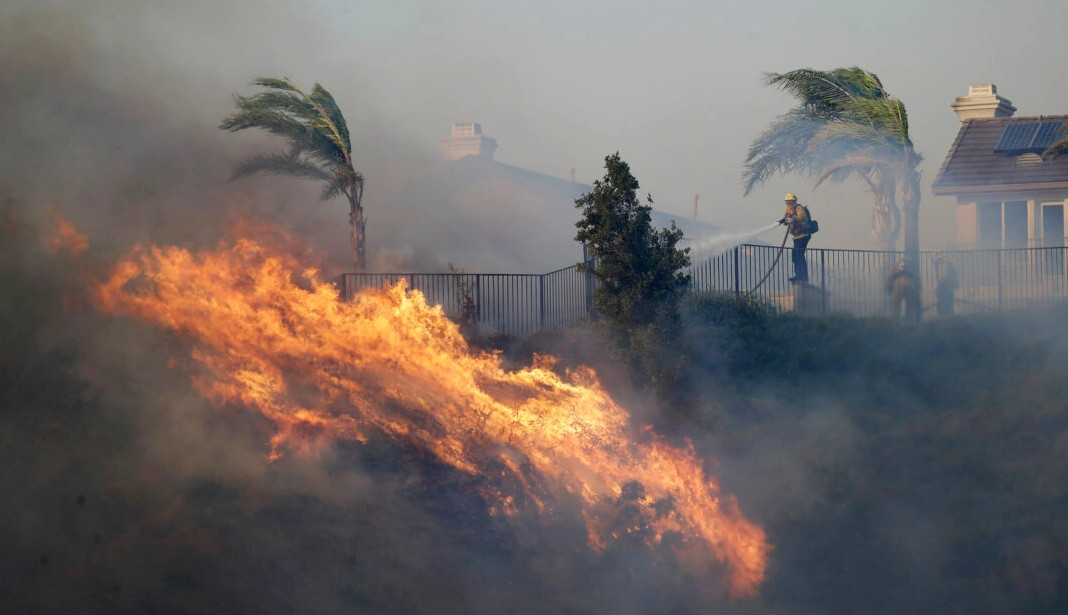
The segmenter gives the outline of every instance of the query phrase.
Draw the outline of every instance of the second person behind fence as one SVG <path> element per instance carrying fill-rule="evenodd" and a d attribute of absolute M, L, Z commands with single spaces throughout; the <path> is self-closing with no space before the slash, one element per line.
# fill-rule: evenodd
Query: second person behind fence
<path fill-rule="evenodd" d="M 955 294 L 960 285 L 957 272 L 953 264 L 947 260 L 944 254 L 937 254 L 934 259 L 936 282 L 936 290 L 937 312 L 938 316 L 950 316 L 954 314 Z"/>
<path fill-rule="evenodd" d="M 894 319 L 900 319 L 903 305 L 906 318 L 913 322 L 919 322 L 922 310 L 921 309 L 920 286 L 918 278 L 907 265 L 905 261 L 900 261 L 892 269 L 887 279 L 887 293 L 890 294 L 891 309 Z"/>

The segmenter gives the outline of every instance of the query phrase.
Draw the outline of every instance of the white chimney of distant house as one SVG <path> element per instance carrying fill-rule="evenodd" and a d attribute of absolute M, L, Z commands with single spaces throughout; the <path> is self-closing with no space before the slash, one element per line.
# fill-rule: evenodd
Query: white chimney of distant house
<path fill-rule="evenodd" d="M 1009 100 L 998 95 L 995 84 L 975 84 L 969 86 L 968 95 L 956 98 L 951 107 L 956 113 L 961 122 L 971 119 L 983 118 L 1010 117 L 1015 113 L 1016 109 Z"/>
<path fill-rule="evenodd" d="M 444 160 L 449 161 L 457 160 L 467 156 L 477 156 L 489 159 L 493 159 L 493 154 L 497 146 L 496 140 L 483 135 L 480 124 L 472 122 L 466 123 L 453 124 L 451 136 L 440 138 L 438 141 Z"/>

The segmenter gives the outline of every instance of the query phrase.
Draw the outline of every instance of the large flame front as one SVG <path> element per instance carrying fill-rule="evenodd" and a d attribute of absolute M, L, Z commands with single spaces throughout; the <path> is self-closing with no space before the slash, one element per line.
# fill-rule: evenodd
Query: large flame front
<path fill-rule="evenodd" d="M 557 376 L 548 357 L 529 368 L 507 372 L 496 355 L 473 351 L 439 307 L 428 306 L 419 292 L 398 287 L 361 293 L 351 302 L 341 302 L 333 286 L 317 281 L 314 270 L 300 270 L 298 259 L 248 235 L 224 239 L 216 250 L 194 253 L 175 247 L 139 247 L 118 262 L 104 281 L 93 284 L 93 302 L 103 311 L 128 315 L 189 337 L 194 343 L 193 356 L 203 367 L 193 381 L 200 391 L 214 400 L 259 411 L 277 426 L 269 455 L 278 456 L 287 448 L 309 449 L 324 439 L 362 439 L 377 431 L 429 451 L 461 472 L 512 478 L 488 499 L 492 511 L 514 511 L 518 497 L 544 508 L 552 497 L 577 497 L 582 504 L 592 546 L 598 548 L 620 531 L 604 531 L 594 513 L 599 503 L 624 499 L 638 508 L 647 541 L 659 542 L 668 531 L 680 535 L 682 548 L 707 550 L 726 569 L 731 595 L 752 595 L 764 577 L 768 548 L 763 531 L 742 516 L 732 496 L 721 495 L 717 483 L 706 475 L 692 447 L 677 449 L 647 429 L 636 433 L 626 412 L 605 393 L 591 369 L 579 369 Z"/>

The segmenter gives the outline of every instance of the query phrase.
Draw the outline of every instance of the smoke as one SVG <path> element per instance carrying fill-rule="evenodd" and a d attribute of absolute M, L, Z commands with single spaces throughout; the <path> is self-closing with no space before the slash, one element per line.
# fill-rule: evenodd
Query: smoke
<path fill-rule="evenodd" d="M 1062 449 L 1065 436 L 1061 358 L 1068 348 L 1059 320 L 1065 316 L 1063 307 L 1014 314 L 942 320 L 911 329 L 878 319 L 795 319 L 790 314 L 747 315 L 710 326 L 707 319 L 690 319 L 686 337 L 695 341 L 696 360 L 708 398 L 701 418 L 715 429 L 699 434 L 701 450 L 719 451 L 725 489 L 736 489 L 776 546 L 760 603 L 775 612 L 819 614 L 846 603 L 873 612 L 937 612 L 953 605 L 977 614 L 1027 610 L 1053 614 L 1063 607 L 1065 593 L 1053 587 L 1065 574 L 1064 531 L 1058 508 L 1042 493 L 1065 493 L 1046 479 L 1068 473 Z"/>
<path fill-rule="evenodd" d="M 565 505 L 537 519 L 490 517 L 477 479 L 444 469 L 418 452 L 381 440 L 331 446 L 313 458 L 293 456 L 266 463 L 269 426 L 233 408 L 217 408 L 193 390 L 180 361 L 189 351 L 185 340 L 87 310 L 71 265 L 43 248 L 53 207 L 90 237 L 89 258 L 107 264 L 139 242 L 196 247 L 215 244 L 230 217 L 250 214 L 274 221 L 321 251 L 325 272 L 345 270 L 349 253 L 344 203 L 321 203 L 314 183 L 267 177 L 230 182 L 230 170 L 242 157 L 282 147 L 269 135 L 223 133 L 215 127 L 254 76 L 286 75 L 303 84 L 318 81 L 332 91 L 349 119 L 366 188 L 371 261 L 392 269 L 520 270 L 531 258 L 508 250 L 515 237 L 494 235 L 495 216 L 524 215 L 522 196 L 504 203 L 491 193 L 462 193 L 428 144 L 389 112 L 391 92 L 377 91 L 346 42 L 285 6 L 194 1 L 186 3 L 7 2 L 0 9 L 0 432 L 0 611 L 13 613 L 378 612 L 428 613 L 653 612 L 787 613 L 862 612 L 1065 613 L 1063 507 L 1068 454 L 1064 417 L 1066 347 L 1062 312 L 1045 319 L 953 321 L 911 332 L 889 324 L 842 324 L 830 341 L 826 321 L 812 321 L 808 339 L 774 337 L 777 319 L 687 336 L 698 342 L 703 414 L 680 426 L 706 460 L 717 459 L 723 491 L 738 494 L 743 511 L 767 528 L 774 548 L 768 582 L 757 599 L 731 602 L 710 582 L 622 540 L 600 555 L 589 550 L 582 517 Z M 704 239 L 695 248 L 719 252 L 774 229 L 773 224 L 752 232 Z M 824 212 L 871 207 L 861 199 L 834 199 L 820 192 Z M 264 36 L 249 20 L 287 24 L 286 35 Z M 603 503 L 625 529 L 626 501 Z M 561 337 L 560 347 L 579 354 L 571 337 Z M 760 344 L 746 345 L 746 336 L 767 334 Z"/>
<path fill-rule="evenodd" d="M 72 6 L 15 2 L 0 8 L 0 179 L 2 360 L 0 364 L 0 442 L 2 446 L 0 537 L 6 550 L 0 561 L 0 611 L 9 612 L 341 612 L 362 605 L 366 610 L 458 611 L 477 590 L 475 579 L 506 569 L 487 545 L 471 549 L 465 542 L 485 540 L 463 528 L 441 533 L 442 522 L 457 514 L 424 493 L 443 477 L 391 450 L 325 450 L 319 458 L 265 463 L 265 425 L 213 407 L 191 389 L 187 376 L 167 363 L 188 353 L 181 340 L 93 314 L 78 297 L 82 288 L 69 263 L 43 249 L 55 209 L 90 236 L 89 257 L 106 264 L 138 242 L 211 245 L 224 230 L 228 218 L 248 214 L 270 219 L 322 249 L 325 269 L 345 269 L 348 248 L 345 210 L 317 201 L 318 186 L 272 178 L 230 183 L 229 172 L 241 157 L 280 146 L 267 136 L 233 137 L 214 128 L 249 79 L 282 68 L 263 65 L 189 72 L 169 54 L 224 56 L 187 37 L 178 48 L 153 39 L 174 7 L 154 10 L 119 2 Z M 478 228 L 471 216 L 450 222 L 446 204 L 431 198 L 434 173 L 407 178 L 410 170 L 434 166 L 400 140 L 387 140 L 371 109 L 353 123 L 370 179 L 367 194 L 373 251 L 395 253 L 398 245 L 414 247 L 402 264 L 418 267 L 418 249 L 427 251 L 429 266 L 442 266 L 427 235 L 458 246 L 459 227 Z M 224 28 L 251 7 L 185 2 L 181 11 L 204 12 L 200 26 Z M 230 58 L 252 32 L 235 29 Z M 402 233 L 415 218 L 425 222 L 417 233 Z M 462 251 L 442 256 L 463 264 Z M 300 19 L 287 13 L 286 21 L 299 30 Z M 375 464 L 373 482 L 365 466 Z"/>
<path fill-rule="evenodd" d="M 215 244 L 231 219 L 249 215 L 270 220 L 321 251 L 325 276 L 347 268 L 347 214 L 341 203 L 320 203 L 314 183 L 267 177 L 230 182 L 230 171 L 242 157 L 283 147 L 268 135 L 230 135 L 215 128 L 249 80 L 262 74 L 321 81 L 346 110 L 364 176 L 371 260 L 391 268 L 495 270 L 503 263 L 523 264 L 507 238 L 491 234 L 496 199 L 461 193 L 430 148 L 414 145 L 399 126 L 387 124 L 371 96 L 361 95 L 356 73 L 298 63 L 284 65 L 250 60 L 265 46 L 248 27 L 215 36 L 240 21 L 251 4 L 132 7 L 118 1 L 77 9 L 62 3 L 24 3 L 0 8 L 0 199 L 3 203 L 2 315 L 0 477 L 6 496 L 0 508 L 0 610 L 7 612 L 465 612 L 600 611 L 615 603 L 621 586 L 642 579 L 633 600 L 620 598 L 615 612 L 645 612 L 656 599 L 672 604 L 724 604 L 723 590 L 703 587 L 718 571 L 692 578 L 638 544 L 623 543 L 600 555 L 589 549 L 582 514 L 563 503 L 545 517 L 491 518 L 479 493 L 483 484 L 385 439 L 328 447 L 313 458 L 294 456 L 267 463 L 269 425 L 234 408 L 218 408 L 191 388 L 184 364 L 188 341 L 91 311 L 74 264 L 44 249 L 57 212 L 89 237 L 86 267 L 104 267 L 139 243 L 200 247 Z M 278 40 L 272 58 L 326 52 L 331 33 L 314 31 L 287 10 L 256 6 L 262 17 L 292 24 L 294 41 Z M 628 510 L 624 502 L 605 502 L 605 512 L 623 524 Z M 324 41 L 298 54 L 299 40 Z"/>
<path fill-rule="evenodd" d="M 736 233 L 723 233 L 698 240 L 689 246 L 691 250 L 691 258 L 695 260 L 715 256 L 724 252 L 735 246 L 751 240 L 779 226 L 779 222 L 775 222 L 759 229 L 751 231 Z"/>
<path fill-rule="evenodd" d="M 254 77 L 288 75 L 303 87 L 319 81 L 332 92 L 346 115 L 352 136 L 356 166 L 366 178 L 364 201 L 368 223 L 368 257 L 372 269 L 447 271 L 449 262 L 468 271 L 544 271 L 573 264 L 580 255 L 569 254 L 533 263 L 539 233 L 552 248 L 562 227 L 566 241 L 572 243 L 574 211 L 559 212 L 560 226 L 547 225 L 524 206 L 524 195 L 464 191 L 468 181 L 442 162 L 432 134 L 415 137 L 390 112 L 386 95 L 364 87 L 358 65 L 333 52 L 347 45 L 336 33 L 322 30 L 280 6 L 234 3 L 219 7 L 206 3 L 128 7 L 125 3 L 99 4 L 76 11 L 60 2 L 37 5 L 27 2 L 5 6 L 0 73 L 6 135 L 0 155 L 5 190 L 35 210 L 49 202 L 92 237 L 109 237 L 99 248 L 112 257 L 138 241 L 200 245 L 214 243 L 230 215 L 257 215 L 271 220 L 318 247 L 329 275 L 350 269 L 346 204 L 340 199 L 322 203 L 316 182 L 262 175 L 230 182 L 230 174 L 240 160 L 254 154 L 285 150 L 285 140 L 252 130 L 233 135 L 216 129 L 220 119 L 233 110 L 232 94 L 252 94 Z M 286 23 L 286 36 L 263 40 L 244 20 L 251 9 L 265 22 Z M 506 233 L 488 232 L 504 219 L 527 233 L 521 242 Z M 439 135 L 448 134 L 449 124 L 442 123 Z"/>

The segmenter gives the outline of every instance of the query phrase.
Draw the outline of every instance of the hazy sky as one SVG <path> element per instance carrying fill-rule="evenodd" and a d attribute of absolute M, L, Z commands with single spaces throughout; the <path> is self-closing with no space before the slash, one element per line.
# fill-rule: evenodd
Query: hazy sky
<path fill-rule="evenodd" d="M 660 209 L 688 217 L 693 193 L 700 193 L 699 218 L 738 231 L 760 227 L 780 216 L 783 192 L 797 192 L 822 224 L 817 247 L 874 247 L 868 232 L 871 199 L 858 185 L 827 186 L 814 190 L 806 177 L 781 178 L 743 199 L 740 177 L 747 147 L 793 100 L 762 85 L 763 73 L 857 65 L 878 74 L 889 91 L 906 102 L 915 147 L 923 156 L 922 243 L 934 250 L 954 241 L 954 200 L 932 197 L 929 187 L 959 127 L 949 104 L 972 83 L 991 82 L 1026 115 L 1068 113 L 1068 83 L 1063 76 L 1068 50 L 1062 41 L 1068 3 L 1052 0 L 1007 2 L 906 0 L 884 4 L 847 1 L 721 3 L 690 0 L 593 2 L 585 0 L 510 1 L 306 0 L 216 4 L 202 0 L 84 3 L 72 1 L 16 2 L 84 23 L 104 55 L 95 67 L 114 89 L 152 77 L 159 85 L 145 96 L 169 99 L 162 112 L 211 127 L 232 108 L 231 94 L 252 92 L 247 83 L 258 75 L 286 75 L 303 85 L 321 81 L 336 97 L 352 124 L 357 165 L 367 170 L 366 203 L 374 230 L 376 189 L 383 184 L 383 160 L 389 158 L 393 176 L 407 173 L 401 161 L 436 155 L 436 142 L 454 122 L 477 121 L 498 143 L 496 160 L 564 178 L 573 167 L 578 181 L 591 182 L 602 174 L 604 156 L 618 150 Z"/>
<path fill-rule="evenodd" d="M 687 215 L 692 193 L 700 193 L 700 218 L 753 226 L 777 216 L 783 191 L 797 191 L 825 223 L 820 244 L 837 243 L 835 216 L 865 230 L 870 200 L 861 189 L 822 187 L 814 192 L 807 178 L 787 178 L 742 199 L 739 177 L 747 146 L 771 120 L 791 106 L 789 97 L 761 85 L 762 74 L 806 67 L 825 69 L 856 64 L 878 74 L 892 94 L 906 102 L 915 146 L 924 156 L 924 244 L 935 248 L 952 241 L 953 199 L 933 197 L 928 190 L 959 125 L 948 104 L 972 83 L 991 82 L 1026 115 L 1068 113 L 1068 83 L 1060 78 L 1068 57 L 1062 38 L 1068 3 L 1053 1 L 1018 2 L 902 0 L 890 3 L 862 3 L 853 1 L 720 3 L 682 0 L 662 2 L 555 0 L 529 3 L 488 1 L 375 3 L 317 0 L 306 5 L 353 47 L 351 61 L 365 77 L 362 88 L 390 101 L 388 113 L 414 139 L 426 139 L 428 146 L 454 121 L 476 120 L 500 143 L 496 159 L 563 177 L 572 166 L 582 182 L 598 178 L 604 154 L 619 150 L 661 209 Z M 868 233 L 843 233 L 839 239 L 850 245 L 867 244 Z"/>

